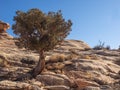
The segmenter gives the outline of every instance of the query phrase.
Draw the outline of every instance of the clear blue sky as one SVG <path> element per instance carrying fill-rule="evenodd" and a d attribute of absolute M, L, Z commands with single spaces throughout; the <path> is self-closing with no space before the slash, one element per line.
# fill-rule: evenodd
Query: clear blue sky
<path fill-rule="evenodd" d="M 99 40 L 103 42 L 105 42 L 106 45 L 110 45 L 113 48 L 118 48 L 118 47 L 120 44 L 120 0 L 1 0 L 0 3 L 0 20 L 7 22 L 12 26 L 13 22 L 13 16 L 15 16 L 16 9 L 17 10 L 19 10 L 26 11 L 32 8 L 38 8 L 42 10 L 44 12 L 53 11 L 62 10 L 63 15 L 66 20 L 69 19 L 71 19 L 73 23 L 72 30 L 72 31 L 68 37 L 66 38 L 69 39 L 73 39 L 82 40 L 89 44 L 92 47 L 99 43 L 98 42 Z M 13 35 L 12 30 L 12 28 L 11 27 L 8 31 L 9 34 Z"/>

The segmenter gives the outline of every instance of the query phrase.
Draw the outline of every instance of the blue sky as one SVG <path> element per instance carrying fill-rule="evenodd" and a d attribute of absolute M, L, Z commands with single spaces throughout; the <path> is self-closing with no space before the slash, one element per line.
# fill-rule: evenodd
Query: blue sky
<path fill-rule="evenodd" d="M 73 39 L 82 40 L 89 44 L 92 47 L 96 45 L 97 45 L 99 40 L 106 43 L 105 44 L 105 45 L 109 45 L 113 48 L 118 48 L 118 47 L 120 44 L 120 0 L 1 0 L 0 3 L 0 20 L 7 22 L 12 26 L 13 22 L 13 16 L 15 16 L 16 9 L 17 10 L 19 10 L 26 11 L 32 8 L 38 8 L 44 12 L 53 11 L 63 10 L 62 11 L 63 15 L 66 20 L 71 19 L 73 23 L 72 30 L 72 31 L 68 37 L 66 38 L 69 39 Z M 12 35 L 13 35 L 12 30 L 12 28 L 10 28 L 7 32 Z"/>

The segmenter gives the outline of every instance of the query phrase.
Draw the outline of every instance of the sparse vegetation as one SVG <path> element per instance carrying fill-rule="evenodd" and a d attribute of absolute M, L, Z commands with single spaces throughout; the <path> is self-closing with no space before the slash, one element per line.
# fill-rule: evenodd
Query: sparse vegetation
<path fill-rule="evenodd" d="M 96 50 L 100 50 L 104 49 L 109 50 L 111 49 L 109 45 L 105 46 L 105 42 L 103 42 L 99 41 L 99 44 L 93 47 L 95 48 L 92 49 Z"/>
<path fill-rule="evenodd" d="M 96 50 L 100 50 L 104 48 L 104 44 L 106 43 L 99 41 L 99 44 L 93 47 L 95 48 L 92 49 Z"/>
<path fill-rule="evenodd" d="M 65 20 L 62 15 L 61 11 L 55 12 L 49 12 L 46 14 L 41 11 L 38 9 L 30 9 L 29 11 L 25 12 L 21 11 L 17 11 L 16 14 L 16 16 L 14 18 L 15 23 L 12 28 L 15 34 L 18 35 L 19 40 L 20 44 L 20 46 L 25 47 L 27 49 L 32 50 L 36 50 L 39 54 L 39 61 L 37 65 L 33 71 L 33 76 L 35 77 L 42 72 L 45 66 L 45 57 L 44 52 L 47 51 L 51 50 L 57 45 L 61 43 L 64 39 L 70 33 L 71 29 L 72 22 L 70 20 L 66 21 Z"/>
<path fill-rule="evenodd" d="M 67 58 L 67 56 L 63 54 L 56 54 L 52 55 L 49 59 L 48 62 L 62 62 L 66 60 Z"/>

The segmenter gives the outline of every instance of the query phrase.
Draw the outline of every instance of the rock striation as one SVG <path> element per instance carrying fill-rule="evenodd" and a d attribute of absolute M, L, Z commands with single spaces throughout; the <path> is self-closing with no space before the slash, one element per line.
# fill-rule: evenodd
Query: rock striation
<path fill-rule="evenodd" d="M 62 44 L 61 46 L 58 46 L 52 51 L 44 53 L 46 54 L 46 66 L 43 72 L 35 78 L 31 78 L 31 76 L 28 72 L 34 68 L 37 63 L 39 59 L 39 55 L 34 51 L 28 51 L 25 49 L 19 49 L 15 44 L 15 40 L 17 39 L 7 39 L 7 37 L 2 34 L 2 38 L 4 36 L 4 38 L 0 39 L 0 90 L 120 90 L 120 51 L 118 50 L 94 50 L 87 44 L 82 41 L 74 40 L 65 40 Z"/>
<path fill-rule="evenodd" d="M 10 28 L 10 25 L 9 24 L 2 21 L 0 21 L 0 32 L 3 32 Z"/>
<path fill-rule="evenodd" d="M 0 21 L 0 39 L 12 39 L 13 37 L 9 35 L 6 31 L 6 30 L 10 28 L 10 25 L 9 24 L 2 21 Z"/>

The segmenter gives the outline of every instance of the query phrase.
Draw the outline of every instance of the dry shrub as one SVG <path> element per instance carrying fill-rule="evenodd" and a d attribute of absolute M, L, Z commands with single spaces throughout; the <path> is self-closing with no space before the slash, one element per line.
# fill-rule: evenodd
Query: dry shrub
<path fill-rule="evenodd" d="M 63 54 L 56 54 L 52 55 L 49 59 L 49 62 L 62 62 L 66 60 L 67 58 L 67 56 Z"/>

